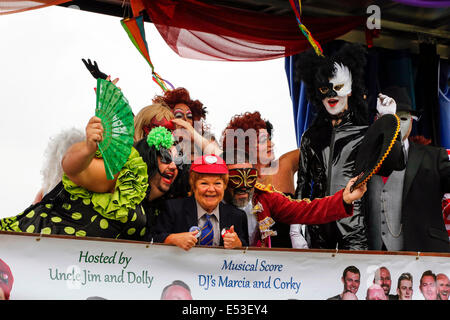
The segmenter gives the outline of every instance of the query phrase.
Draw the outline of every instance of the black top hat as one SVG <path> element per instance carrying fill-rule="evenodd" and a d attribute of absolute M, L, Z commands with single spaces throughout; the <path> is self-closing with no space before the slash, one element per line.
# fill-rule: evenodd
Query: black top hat
<path fill-rule="evenodd" d="M 397 115 L 387 114 L 378 119 L 368 128 L 360 145 L 358 151 L 355 161 L 355 169 L 354 173 L 359 176 L 355 183 L 351 187 L 351 192 L 360 185 L 367 182 L 374 174 L 385 176 L 389 176 L 395 169 L 396 171 L 403 170 L 406 166 L 405 159 L 401 141 L 400 126 L 400 120 Z"/>
<path fill-rule="evenodd" d="M 413 115 L 415 116 L 419 116 L 421 111 L 417 111 L 411 108 L 412 103 L 410 97 L 406 88 L 404 87 L 395 86 L 391 86 L 386 88 L 381 92 L 381 93 L 390 97 L 394 99 L 397 105 L 396 112 L 403 111 L 409 112 Z"/>

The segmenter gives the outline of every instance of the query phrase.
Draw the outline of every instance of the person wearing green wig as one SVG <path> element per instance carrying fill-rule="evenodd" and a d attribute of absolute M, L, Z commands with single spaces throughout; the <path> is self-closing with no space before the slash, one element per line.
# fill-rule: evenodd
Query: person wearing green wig
<path fill-rule="evenodd" d="M 6 218 L 0 220 L 0 230 L 5 231 L 110 238 L 115 238 L 145 241 L 149 236 L 149 218 L 143 207 L 143 203 L 152 201 L 159 198 L 167 192 L 178 173 L 177 168 L 172 157 L 175 152 L 173 145 L 174 140 L 170 131 L 162 127 L 157 127 L 151 130 L 148 136 L 135 143 L 125 164 L 112 180 L 107 180 L 103 160 L 97 145 L 103 138 L 103 127 L 99 118 L 94 116 L 89 121 L 86 127 L 86 140 L 72 145 L 67 151 L 62 160 L 62 166 L 64 173 L 62 180 L 55 188 L 45 195 L 41 201 L 29 207 L 17 216 Z"/>

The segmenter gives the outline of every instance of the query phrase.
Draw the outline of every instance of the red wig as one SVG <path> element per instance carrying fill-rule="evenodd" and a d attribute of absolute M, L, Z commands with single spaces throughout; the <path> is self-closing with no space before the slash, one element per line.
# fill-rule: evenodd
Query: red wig
<path fill-rule="evenodd" d="M 428 145 L 433 141 L 430 139 L 425 138 L 424 136 L 418 135 L 419 136 L 415 136 L 409 137 L 409 140 L 417 144 Z"/>
<path fill-rule="evenodd" d="M 172 112 L 176 105 L 181 103 L 187 105 L 190 109 L 192 113 L 193 119 L 194 121 L 198 121 L 203 118 L 204 119 L 207 113 L 206 109 L 203 105 L 199 100 L 192 100 L 187 89 L 179 87 L 175 89 L 166 91 L 163 96 L 156 96 L 153 100 L 153 102 L 159 102 L 163 101 L 171 108 Z"/>
<path fill-rule="evenodd" d="M 226 130 L 232 129 L 233 130 L 242 129 L 245 133 L 249 129 L 254 129 L 259 137 L 259 129 L 267 129 L 267 121 L 261 118 L 261 114 L 257 111 L 252 113 L 250 112 L 246 112 L 242 114 L 233 116 L 227 126 L 224 130 L 222 134 L 222 149 L 225 150 L 226 146 Z M 249 142 L 246 138 L 245 147 L 245 151 L 249 153 Z M 234 146 L 236 146 L 238 138 L 234 137 L 235 141 L 234 142 Z"/>

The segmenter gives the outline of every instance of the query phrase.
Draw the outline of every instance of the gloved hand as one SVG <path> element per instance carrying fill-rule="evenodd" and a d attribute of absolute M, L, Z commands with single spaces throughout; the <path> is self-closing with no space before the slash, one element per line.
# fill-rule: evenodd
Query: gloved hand
<path fill-rule="evenodd" d="M 396 112 L 396 103 L 394 99 L 383 94 L 379 93 L 377 100 L 377 106 L 376 108 L 379 116 L 382 116 L 386 114 L 395 114 Z"/>
<path fill-rule="evenodd" d="M 94 78 L 97 79 L 99 78 L 107 80 L 107 75 L 99 70 L 99 69 L 97 64 L 95 60 L 93 65 L 90 59 L 87 60 L 83 59 L 82 60 L 86 67 Z"/>

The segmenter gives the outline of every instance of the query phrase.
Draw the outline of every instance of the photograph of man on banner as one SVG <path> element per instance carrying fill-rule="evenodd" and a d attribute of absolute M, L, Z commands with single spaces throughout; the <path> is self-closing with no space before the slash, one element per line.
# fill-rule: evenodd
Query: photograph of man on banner
<path fill-rule="evenodd" d="M 357 267 L 353 266 L 348 266 L 348 267 L 344 269 L 341 280 L 343 284 L 343 292 L 335 296 L 329 298 L 326 300 L 344 300 L 344 295 L 348 292 L 352 293 L 354 296 L 357 293 L 360 286 L 360 280 L 361 276 L 360 271 Z"/>

